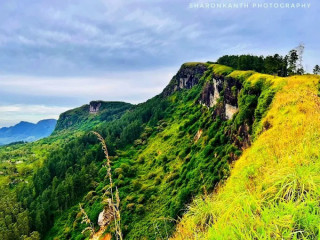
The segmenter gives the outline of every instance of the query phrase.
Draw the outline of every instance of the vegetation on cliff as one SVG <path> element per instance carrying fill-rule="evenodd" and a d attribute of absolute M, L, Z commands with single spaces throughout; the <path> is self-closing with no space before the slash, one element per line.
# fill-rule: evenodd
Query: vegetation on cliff
<path fill-rule="evenodd" d="M 185 239 L 206 238 L 223 239 L 229 231 L 232 239 L 260 236 L 268 238 L 283 236 L 294 228 L 298 232 L 303 230 L 312 236 L 318 235 L 312 223 L 318 220 L 311 213 L 303 212 L 308 216 L 305 221 L 299 210 L 293 211 L 290 219 L 287 213 L 299 202 L 303 205 L 308 196 L 315 201 L 317 182 L 302 181 L 293 174 L 285 175 L 287 167 L 302 169 L 299 176 L 307 170 L 295 162 L 301 159 L 315 174 L 316 168 L 312 169 L 311 162 L 319 158 L 316 148 L 309 145 L 317 135 L 317 125 L 309 115 L 319 102 L 315 87 L 319 77 L 309 76 L 284 78 L 248 71 L 239 71 L 226 66 L 208 63 L 185 63 L 162 93 L 142 104 L 135 105 L 99 101 L 62 114 L 54 134 L 50 137 L 35 143 L 0 148 L 1 168 L 7 171 L 0 179 L 5 184 L 9 184 L 14 201 L 26 217 L 24 230 L 13 234 L 14 228 L 0 227 L 0 233 L 10 237 L 3 239 L 15 239 L 16 234 L 37 239 L 39 233 L 42 239 L 88 239 L 90 234 L 81 233 L 87 227 L 82 220 L 82 211 L 86 212 L 88 218 L 94 225 L 95 231 L 99 230 L 97 223 L 98 216 L 105 206 L 101 201 L 108 185 L 107 170 L 103 163 L 104 153 L 97 139 L 89 133 L 92 129 L 105 137 L 112 165 L 113 186 L 117 186 L 119 191 L 121 216 L 121 227 L 124 239 L 166 239 L 173 234 L 177 238 Z M 268 235 L 277 223 L 272 217 L 272 211 L 277 211 L 280 215 L 277 235 Z M 12 156 L 14 160 L 10 166 L 17 168 L 9 171 L 6 156 Z M 114 225 L 110 224 L 105 229 L 105 233 L 114 232 Z M 0 215 L 0 223 L 8 221 L 4 214 Z M 302 222 L 300 229 L 296 229 L 295 219 Z M 21 166 L 27 166 L 29 170 L 22 175 Z M 195 199 L 185 217 L 186 207 Z M 317 212 L 317 206 L 306 204 L 312 209 Z M 181 221 L 175 234 L 175 227 L 181 216 Z M 19 219 L 11 218 L 12 225 L 16 224 Z M 291 140 L 300 147 L 294 150 Z M 310 123 L 313 127 L 308 128 L 304 123 Z M 299 194 L 294 196 L 293 186 Z M 213 98 L 215 102 L 214 106 L 209 105 Z M 0 198 L 0 206 L 5 199 Z M 303 148 L 304 141 L 309 144 Z M 253 221 L 248 214 L 254 215 Z M 216 186 L 220 186 L 216 195 Z M 218 228 L 222 232 L 214 232 Z M 288 165 L 281 169 L 282 164 Z"/>
<path fill-rule="evenodd" d="M 319 239 L 319 219 L 320 190 L 319 165 L 320 152 L 319 147 L 320 125 L 320 101 L 318 95 L 318 89 L 319 77 L 307 75 L 306 76 L 292 77 L 273 81 L 273 85 L 278 84 L 285 84 L 283 88 L 277 92 L 270 109 L 261 122 L 263 132 L 258 136 L 252 146 L 244 152 L 240 159 L 235 163 L 229 179 L 218 187 L 217 191 L 203 198 L 196 198 L 189 208 L 178 227 L 174 239 Z"/>

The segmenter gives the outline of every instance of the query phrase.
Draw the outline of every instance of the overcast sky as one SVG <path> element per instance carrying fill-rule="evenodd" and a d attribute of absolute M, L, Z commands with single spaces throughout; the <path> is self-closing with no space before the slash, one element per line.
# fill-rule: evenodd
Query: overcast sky
<path fill-rule="evenodd" d="M 318 0 L 267 0 L 246 0 L 242 2 L 311 3 L 311 8 L 270 9 L 198 9 L 190 8 L 190 4 L 199 1 L 172 0 L 15 0 L 0 0 L 0 127 L 13 125 L 21 120 L 35 122 L 47 118 L 57 118 L 61 112 L 87 103 L 91 100 L 116 100 L 139 103 L 161 92 L 182 63 L 189 61 L 213 61 L 223 54 L 271 54 L 278 53 L 285 54 L 301 42 L 307 47 L 304 58 L 307 70 L 311 71 L 314 65 L 320 62 L 320 33 L 319 29 L 320 17 L 320 4 Z M 241 2 L 241 0 L 214 0 L 203 3 L 228 2 Z"/>

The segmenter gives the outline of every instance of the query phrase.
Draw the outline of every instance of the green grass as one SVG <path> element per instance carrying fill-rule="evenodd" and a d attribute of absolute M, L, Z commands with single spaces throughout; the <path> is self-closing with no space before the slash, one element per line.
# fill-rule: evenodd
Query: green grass
<path fill-rule="evenodd" d="M 222 65 L 217 64 L 213 64 L 208 68 L 212 69 L 212 70 L 215 74 L 225 76 L 233 72 L 233 69 L 230 67 Z"/>
<path fill-rule="evenodd" d="M 173 239 L 318 239 L 319 235 L 320 207 L 320 179 L 319 175 L 320 165 L 320 151 L 319 147 L 320 135 L 320 112 L 319 107 L 320 101 L 317 95 L 317 85 L 320 77 L 312 76 L 301 76 L 285 78 L 285 86 L 276 93 L 271 108 L 262 120 L 263 131 L 257 138 L 251 147 L 247 149 L 233 167 L 230 177 L 226 183 L 218 188 L 217 193 L 207 196 L 204 200 L 199 198 L 191 205 L 182 220 Z"/>

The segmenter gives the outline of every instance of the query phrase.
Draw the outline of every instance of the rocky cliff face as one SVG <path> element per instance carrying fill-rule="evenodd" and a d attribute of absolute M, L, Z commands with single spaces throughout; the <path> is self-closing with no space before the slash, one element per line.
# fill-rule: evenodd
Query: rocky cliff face
<path fill-rule="evenodd" d="M 210 108 L 216 106 L 215 113 L 214 111 L 214 116 L 219 116 L 223 119 L 231 119 L 234 114 L 238 112 L 238 94 L 242 86 L 240 82 L 234 79 L 230 78 L 226 78 L 218 75 L 214 75 L 211 81 L 206 82 L 201 93 L 199 101 L 202 104 Z M 220 99 L 220 102 L 217 101 Z"/>
<path fill-rule="evenodd" d="M 222 80 L 213 78 L 211 81 L 205 83 L 204 87 L 203 88 L 199 102 L 204 105 L 208 106 L 209 107 L 214 107 L 218 102 L 219 97 L 220 99 L 220 93 L 223 89 L 223 82 Z"/>
<path fill-rule="evenodd" d="M 223 119 L 227 120 L 232 118 L 234 114 L 238 112 L 238 94 L 242 87 L 240 82 L 234 79 L 230 78 L 226 78 L 220 75 L 213 75 L 212 79 L 204 84 L 199 101 L 199 103 L 206 106 L 210 108 L 215 107 L 214 117 L 219 116 Z M 184 63 L 178 72 L 172 79 L 168 86 L 163 91 L 162 95 L 166 97 L 172 94 L 176 91 L 183 89 L 190 89 L 197 84 L 198 84 L 200 79 L 208 69 L 207 64 L 203 63 Z"/>
<path fill-rule="evenodd" d="M 205 63 L 186 63 L 181 66 L 181 67 L 177 74 L 174 76 L 169 84 L 164 90 L 162 94 L 165 96 L 169 96 L 170 95 L 176 91 L 183 89 L 191 89 L 194 85 L 198 84 L 199 81 L 202 76 L 207 69 L 207 67 Z"/>
<path fill-rule="evenodd" d="M 101 106 L 101 102 L 99 101 L 91 101 L 89 105 L 89 112 L 90 114 L 94 114 L 98 113 Z"/>

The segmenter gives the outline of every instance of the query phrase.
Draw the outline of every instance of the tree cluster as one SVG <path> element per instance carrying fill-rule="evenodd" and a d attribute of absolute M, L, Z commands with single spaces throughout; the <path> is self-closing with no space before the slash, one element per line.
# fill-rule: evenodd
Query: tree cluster
<path fill-rule="evenodd" d="M 300 75 L 304 74 L 303 61 L 304 45 L 300 44 L 298 47 L 290 51 L 286 56 L 282 56 L 278 54 L 271 56 L 267 56 L 241 55 L 227 55 L 220 57 L 217 61 L 218 64 L 226 65 L 238 70 L 253 70 L 258 72 L 263 73 L 284 77 L 294 75 Z"/>

